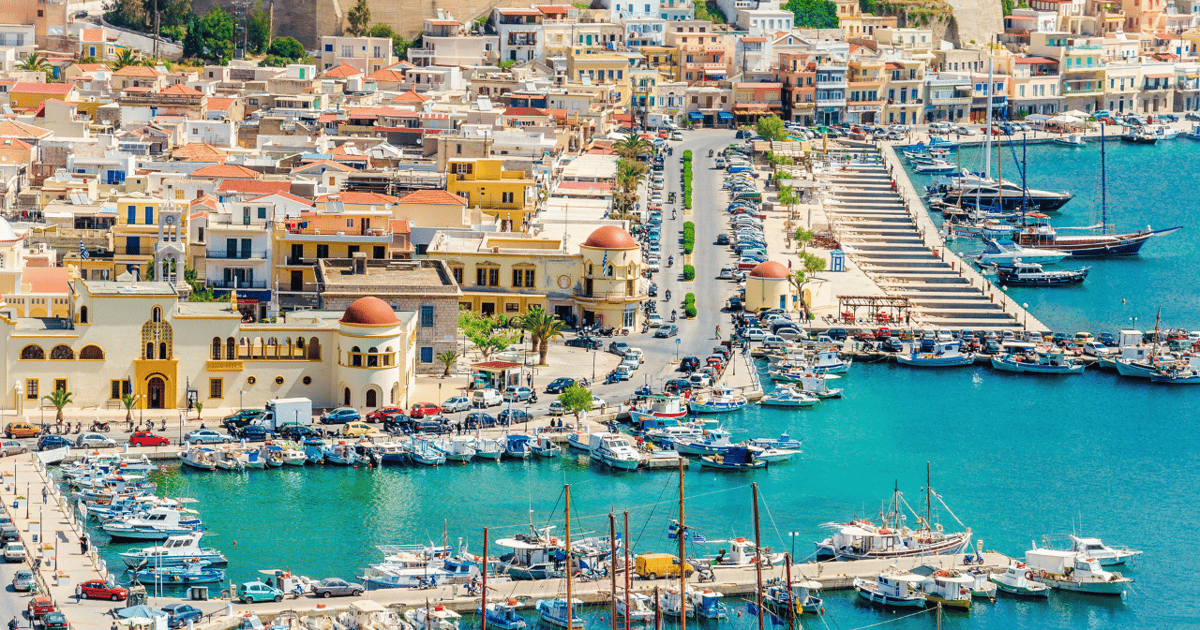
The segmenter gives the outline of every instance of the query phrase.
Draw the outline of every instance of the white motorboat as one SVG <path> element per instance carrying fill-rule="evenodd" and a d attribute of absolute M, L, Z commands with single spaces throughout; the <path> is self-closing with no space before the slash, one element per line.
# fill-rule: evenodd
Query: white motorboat
<path fill-rule="evenodd" d="M 1023 373 L 1052 374 L 1081 374 L 1087 365 L 1067 357 L 1061 349 L 1052 349 L 1046 348 L 1035 351 L 1034 356 L 1024 355 L 1015 355 L 993 356 L 991 361 L 994 368 L 1004 371 Z"/>
<path fill-rule="evenodd" d="M 1036 286 L 1040 287 L 1073 285 L 1083 283 L 1090 271 L 1090 266 L 1072 270 L 1046 270 L 1039 264 L 1016 259 L 1011 266 L 997 266 L 997 275 L 1003 284 L 1013 286 Z"/>
<path fill-rule="evenodd" d="M 923 608 L 926 603 L 926 595 L 918 589 L 919 584 L 923 581 L 924 577 L 916 574 L 896 572 L 892 568 L 878 575 L 874 581 L 856 576 L 853 582 L 853 587 L 863 599 L 878 604 L 889 607 Z"/>
<path fill-rule="evenodd" d="M 447 461 L 462 462 L 468 462 L 476 456 L 475 440 L 472 438 L 459 438 L 445 438 L 437 439 L 432 442 L 433 448 L 442 453 Z"/>
<path fill-rule="evenodd" d="M 116 540 L 165 540 L 172 536 L 188 535 L 201 525 L 196 511 L 191 509 L 158 507 L 140 515 L 111 520 L 102 525 L 103 530 Z"/>
<path fill-rule="evenodd" d="M 1079 537 L 1070 535 L 1072 543 L 1070 550 L 1095 559 L 1103 566 L 1114 566 L 1121 565 L 1143 553 L 1143 551 L 1130 549 L 1126 547 L 1116 548 L 1106 545 L 1098 538 Z"/>
<path fill-rule="evenodd" d="M 1024 597 L 1048 597 L 1050 588 L 1044 584 L 1033 579 L 1034 573 L 1023 563 L 1017 563 L 1016 565 L 1008 566 L 1003 574 L 990 574 L 990 581 L 995 584 L 999 591 L 1012 595 Z"/>
<path fill-rule="evenodd" d="M 482 438 L 477 437 L 474 442 L 473 446 L 476 452 L 476 458 L 498 461 L 503 457 L 504 449 L 500 442 L 494 439 Z"/>
<path fill-rule="evenodd" d="M 742 409 L 749 403 L 745 396 L 727 388 L 713 388 L 712 393 L 707 395 L 701 394 L 696 396 L 691 399 L 689 406 L 693 413 L 704 414 L 726 413 Z"/>
<path fill-rule="evenodd" d="M 917 584 L 916 588 L 925 595 L 927 604 L 933 605 L 939 604 L 945 607 L 969 610 L 973 601 L 972 592 L 975 580 L 954 569 L 947 570 L 929 566 L 921 566 L 911 570 L 913 574 L 924 576 L 924 580 Z"/>
<path fill-rule="evenodd" d="M 775 389 L 758 400 L 759 404 L 764 406 L 787 407 L 794 407 L 799 408 L 806 407 L 810 407 L 821 401 L 815 394 L 813 394 L 798 388 L 783 386 Z"/>
<path fill-rule="evenodd" d="M 590 450 L 590 458 L 615 468 L 626 470 L 635 470 L 640 467 L 644 459 L 643 455 L 635 448 L 628 437 L 619 433 L 608 433 L 604 434 L 592 434 L 592 446 Z"/>
<path fill-rule="evenodd" d="M 900 353 L 896 355 L 896 359 L 900 364 L 922 367 L 948 367 L 973 365 L 977 355 L 972 352 L 961 353 L 961 340 L 956 340 L 945 342 L 931 342 L 928 347 L 923 347 L 929 340 L 923 341 L 918 340 L 911 342 L 913 350 L 907 353 Z"/>
<path fill-rule="evenodd" d="M 169 537 L 163 544 L 119 553 L 122 560 L 129 567 L 153 566 L 157 567 L 178 566 L 196 562 L 204 562 L 216 566 L 224 566 L 227 562 L 225 556 L 218 550 L 211 548 L 203 548 L 199 545 L 203 535 L 200 531 L 185 535 Z"/>
<path fill-rule="evenodd" d="M 1086 142 L 1080 134 L 1072 133 L 1072 134 L 1061 136 L 1052 140 L 1053 143 L 1056 144 L 1077 147 L 1081 147 L 1086 146 Z"/>
<path fill-rule="evenodd" d="M 1069 551 L 1036 548 L 1026 552 L 1026 562 L 1032 579 L 1052 588 L 1096 595 L 1123 596 L 1133 580 L 1118 573 L 1105 571 L 1097 560 L 1075 551 Z"/>
<path fill-rule="evenodd" d="M 217 468 L 212 449 L 196 446 L 192 446 L 181 452 L 180 455 L 181 463 L 185 466 L 199 470 L 212 471 Z"/>
<path fill-rule="evenodd" d="M 659 594 L 659 609 L 663 615 L 670 617 L 679 617 L 682 615 L 689 617 L 693 617 L 695 612 L 694 606 L 687 596 L 682 596 L 677 588 L 667 588 Z"/>
<path fill-rule="evenodd" d="M 1019 262 L 1042 264 L 1054 264 L 1069 256 L 1069 252 L 1047 249 L 1027 248 L 1008 240 L 1003 240 L 987 238 L 985 250 L 975 257 L 980 264 L 995 265 L 1012 265 Z"/>
<path fill-rule="evenodd" d="M 404 619 L 415 628 L 426 630 L 459 630 L 459 621 L 461 615 L 440 605 L 413 608 L 403 612 Z"/>
<path fill-rule="evenodd" d="M 629 605 L 629 609 L 626 611 L 625 601 L 625 597 L 619 596 L 616 599 L 616 605 L 617 613 L 633 622 L 652 623 L 655 616 L 652 597 L 641 593 L 628 592 Z"/>

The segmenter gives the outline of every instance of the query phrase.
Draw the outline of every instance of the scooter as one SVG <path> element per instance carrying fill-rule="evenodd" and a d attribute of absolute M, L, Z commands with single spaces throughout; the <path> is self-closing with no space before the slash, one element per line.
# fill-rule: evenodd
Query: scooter
<path fill-rule="evenodd" d="M 674 309 L 671 314 L 671 320 L 670 320 L 672 323 L 676 321 L 677 317 L 676 311 Z"/>
<path fill-rule="evenodd" d="M 708 157 L 712 158 L 714 155 L 714 150 L 710 149 L 708 153 Z"/>
<path fill-rule="evenodd" d="M 673 265 L 673 256 L 669 256 L 668 259 L 667 263 L 668 262 L 667 266 L 670 267 Z"/>

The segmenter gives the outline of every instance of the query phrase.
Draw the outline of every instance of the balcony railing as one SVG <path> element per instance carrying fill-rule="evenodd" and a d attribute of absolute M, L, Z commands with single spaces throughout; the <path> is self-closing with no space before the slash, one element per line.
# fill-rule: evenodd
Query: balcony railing
<path fill-rule="evenodd" d="M 258 251 L 240 251 L 214 250 L 206 253 L 206 257 L 211 259 L 228 260 L 265 260 L 268 256 L 268 252 L 264 250 Z"/>
<path fill-rule="evenodd" d="M 587 291 L 583 288 L 576 287 L 573 291 L 574 296 L 582 299 L 603 300 L 638 300 L 646 298 L 646 294 L 642 293 L 635 293 L 631 294 L 624 291 Z"/>
<path fill-rule="evenodd" d="M 208 280 L 206 283 L 209 288 L 224 289 L 265 289 L 269 287 L 267 281 L 226 281 L 222 279 L 220 280 Z"/>
<path fill-rule="evenodd" d="M 1095 87 L 1078 87 L 1064 86 L 1062 91 L 1063 95 L 1100 94 L 1098 93 L 1103 93 L 1103 88 L 1099 86 Z"/>

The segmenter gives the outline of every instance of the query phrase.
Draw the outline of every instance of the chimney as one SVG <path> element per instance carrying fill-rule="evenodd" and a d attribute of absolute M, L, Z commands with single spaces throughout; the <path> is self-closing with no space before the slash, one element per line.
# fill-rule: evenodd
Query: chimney
<path fill-rule="evenodd" d="M 358 275 L 366 275 L 367 257 L 365 252 L 356 252 L 352 254 L 352 264 L 353 274 Z"/>

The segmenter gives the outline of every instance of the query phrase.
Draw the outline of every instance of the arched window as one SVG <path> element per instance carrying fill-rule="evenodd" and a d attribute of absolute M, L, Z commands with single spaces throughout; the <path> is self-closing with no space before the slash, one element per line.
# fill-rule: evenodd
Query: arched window
<path fill-rule="evenodd" d="M 357 345 L 351 349 L 349 358 L 350 360 L 350 365 L 354 367 L 362 367 L 362 357 L 361 350 Z"/>
<path fill-rule="evenodd" d="M 214 337 L 212 341 L 212 360 L 216 361 L 221 360 L 222 354 L 222 343 L 220 337 Z"/>
<path fill-rule="evenodd" d="M 154 359 L 154 342 L 147 342 L 146 347 L 145 354 L 143 358 L 146 359 Z"/>
<path fill-rule="evenodd" d="M 391 360 L 393 353 L 393 349 L 389 346 L 385 348 L 385 353 L 383 357 L 383 365 L 387 366 L 391 365 Z"/>
<path fill-rule="evenodd" d="M 158 323 L 162 321 L 162 310 L 160 306 L 155 306 L 152 311 L 152 322 Z"/>
<path fill-rule="evenodd" d="M 164 342 L 160 342 L 159 347 L 159 354 L 158 358 L 161 360 L 170 359 L 169 354 L 168 345 Z"/>
<path fill-rule="evenodd" d="M 52 348 L 50 356 L 51 360 L 72 360 L 76 357 L 73 349 L 68 346 L 60 344 Z"/>
<path fill-rule="evenodd" d="M 20 357 L 23 360 L 45 360 L 45 355 L 44 351 L 39 345 L 28 345 L 22 349 Z"/>
<path fill-rule="evenodd" d="M 343 406 L 350 406 L 351 402 L 351 395 L 350 390 L 347 386 L 345 389 L 344 387 Z"/>
<path fill-rule="evenodd" d="M 378 367 L 379 363 L 378 350 L 376 347 L 372 347 L 368 350 L 367 363 L 367 367 Z"/>
<path fill-rule="evenodd" d="M 366 397 L 365 406 L 369 408 L 373 408 L 378 406 L 378 393 L 376 389 L 371 388 L 366 391 Z"/>
<path fill-rule="evenodd" d="M 82 360 L 104 360 L 104 353 L 102 349 L 95 345 L 87 345 L 80 351 L 79 358 Z"/>
<path fill-rule="evenodd" d="M 229 337 L 226 341 L 226 360 L 232 360 L 236 359 L 236 343 L 233 337 Z"/>
<path fill-rule="evenodd" d="M 80 311 L 80 323 L 84 324 L 88 324 L 88 306 L 81 306 Z"/>
<path fill-rule="evenodd" d="M 309 339 L 308 348 L 308 358 L 315 361 L 321 359 L 321 348 L 319 338 L 313 337 Z"/>

